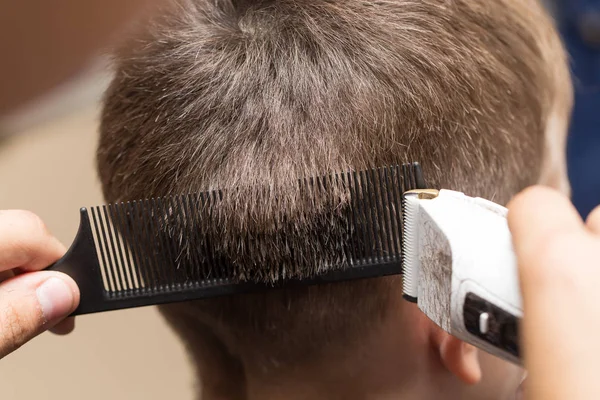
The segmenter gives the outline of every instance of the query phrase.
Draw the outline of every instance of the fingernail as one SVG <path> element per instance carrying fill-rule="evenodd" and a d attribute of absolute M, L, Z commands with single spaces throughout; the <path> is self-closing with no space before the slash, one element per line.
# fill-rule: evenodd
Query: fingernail
<path fill-rule="evenodd" d="M 64 282 L 61 279 L 53 277 L 44 282 L 36 291 L 37 297 L 43 313 L 44 318 L 46 322 L 53 321 L 60 318 L 65 317 L 72 311 L 73 303 L 73 294 L 70 287 Z"/>

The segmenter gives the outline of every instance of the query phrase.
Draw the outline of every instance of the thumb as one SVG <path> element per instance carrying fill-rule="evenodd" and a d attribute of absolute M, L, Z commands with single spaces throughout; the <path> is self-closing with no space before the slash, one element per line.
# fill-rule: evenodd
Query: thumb
<path fill-rule="evenodd" d="M 579 235 L 585 232 L 583 221 L 567 197 L 552 189 L 539 186 L 528 188 L 516 196 L 509 204 L 508 221 L 512 235 L 516 254 L 525 276 L 521 276 L 522 280 L 529 278 L 529 270 L 534 269 L 542 275 L 547 273 L 548 264 L 547 259 L 548 250 L 552 250 L 555 244 L 560 242 L 567 235 L 575 234 Z M 542 267 L 542 271 L 538 271 L 538 267 Z"/>
<path fill-rule="evenodd" d="M 79 302 L 79 291 L 74 281 L 69 277 L 61 273 L 48 271 L 42 271 L 23 274 L 0 283 L 0 359 L 15 350 L 40 333 L 54 326 L 74 311 Z"/>
<path fill-rule="evenodd" d="M 515 252 L 518 259 L 524 311 L 521 333 L 525 365 L 528 370 L 527 396 L 532 399 L 596 399 L 599 392 L 598 380 L 593 376 L 600 348 L 597 336 L 599 321 L 599 299 L 598 284 L 600 280 L 598 257 L 598 242 L 588 231 L 568 198 L 549 188 L 536 187 L 525 190 L 509 204 L 508 220 L 513 236 Z"/>

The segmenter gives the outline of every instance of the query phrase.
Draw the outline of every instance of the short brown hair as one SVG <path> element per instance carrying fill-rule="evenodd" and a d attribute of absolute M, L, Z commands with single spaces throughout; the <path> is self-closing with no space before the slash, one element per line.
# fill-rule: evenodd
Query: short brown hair
<path fill-rule="evenodd" d="M 546 122 L 569 79 L 561 46 L 549 20 L 536 1 L 458 0 L 454 1 L 270 0 L 182 0 L 140 31 L 115 55 L 116 75 L 106 95 L 97 165 L 108 202 L 247 185 L 279 185 L 301 177 L 322 175 L 327 172 L 385 166 L 406 161 L 421 161 L 430 185 L 451 188 L 504 203 L 519 190 L 538 181 L 543 158 Z M 390 278 L 223 298 L 172 307 L 166 312 L 189 341 L 193 341 L 194 324 L 203 321 L 231 352 L 286 364 L 322 351 L 324 344 L 355 341 L 386 314 L 386 300 L 396 281 Z M 238 206 L 238 214 L 250 209 L 261 218 L 279 212 L 248 196 Z M 252 264 L 256 270 L 268 272 L 282 255 L 275 251 L 270 262 Z M 299 234 L 294 240 L 310 249 L 316 238 Z M 242 226 L 249 231 L 258 229 L 249 217 Z"/>

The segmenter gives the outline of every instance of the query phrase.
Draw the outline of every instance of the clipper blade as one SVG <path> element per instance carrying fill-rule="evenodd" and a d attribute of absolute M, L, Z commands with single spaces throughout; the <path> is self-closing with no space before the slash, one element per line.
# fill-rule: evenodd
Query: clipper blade
<path fill-rule="evenodd" d="M 437 197 L 439 191 L 432 189 L 419 189 L 407 191 L 403 194 L 402 203 L 403 228 L 402 239 L 402 262 L 403 284 L 403 297 L 407 300 L 417 304 L 420 267 L 420 249 L 419 245 L 420 227 L 419 220 L 420 206 L 419 202 L 423 199 L 431 199 Z"/>
<path fill-rule="evenodd" d="M 419 263 L 418 245 L 419 235 L 418 228 L 419 206 L 418 194 L 414 192 L 408 192 L 403 195 L 402 204 L 403 226 L 402 255 L 403 289 L 403 296 L 406 300 L 417 303 L 418 287 Z"/>

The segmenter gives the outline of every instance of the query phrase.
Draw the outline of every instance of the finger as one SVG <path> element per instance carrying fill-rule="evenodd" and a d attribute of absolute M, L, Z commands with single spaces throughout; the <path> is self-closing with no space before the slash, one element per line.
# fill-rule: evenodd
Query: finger
<path fill-rule="evenodd" d="M 55 326 L 48 330 L 51 332 L 57 335 L 65 335 L 70 333 L 74 330 L 75 326 L 75 319 L 74 317 L 70 317 L 60 322 Z"/>
<path fill-rule="evenodd" d="M 18 267 L 24 270 L 37 270 L 45 268 L 61 257 L 65 252 L 65 247 L 55 238 L 50 234 L 44 224 L 38 216 L 28 211 L 12 210 L 0 211 L 0 272 Z"/>
<path fill-rule="evenodd" d="M 544 250 L 551 246 L 553 240 L 558 240 L 565 235 L 576 232 L 584 232 L 584 223 L 568 198 L 553 189 L 538 186 L 529 188 L 517 195 L 508 205 L 508 222 L 513 238 L 514 248 L 520 263 L 528 266 L 537 264 L 540 254 L 544 254 Z"/>
<path fill-rule="evenodd" d="M 582 318 L 577 312 L 586 313 L 584 305 L 590 303 L 590 286 L 594 293 L 597 285 L 588 285 L 596 278 L 588 271 L 595 258 L 589 252 L 595 245 L 582 220 L 568 199 L 554 190 L 534 186 L 515 197 L 509 205 L 508 220 L 518 261 L 525 317 L 521 326 L 521 334 L 525 365 L 530 372 L 529 395 L 536 398 L 569 398 L 568 394 L 547 383 L 560 381 L 564 379 L 568 382 L 578 382 L 577 375 L 584 375 L 578 368 L 571 368 L 565 373 L 564 365 L 574 365 L 574 360 L 583 358 L 578 346 L 573 352 L 573 343 L 578 343 L 577 335 L 573 336 L 573 330 L 581 337 L 581 332 L 595 331 L 591 327 L 581 328 Z"/>
<path fill-rule="evenodd" d="M 586 220 L 586 226 L 587 226 L 589 230 L 596 234 L 600 234 L 600 206 L 597 206 L 588 216 Z"/>
<path fill-rule="evenodd" d="M 19 275 L 0 284 L 0 359 L 43 331 L 54 326 L 74 311 L 79 302 L 79 291 L 74 281 L 69 277 L 61 273 L 48 271 L 42 271 Z"/>

